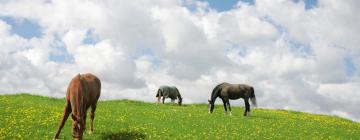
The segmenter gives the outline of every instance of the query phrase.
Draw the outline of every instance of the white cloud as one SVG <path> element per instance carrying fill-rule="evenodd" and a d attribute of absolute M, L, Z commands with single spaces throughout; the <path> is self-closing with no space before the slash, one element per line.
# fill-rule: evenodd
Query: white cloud
<path fill-rule="evenodd" d="M 254 86 L 260 107 L 286 109 L 338 115 L 359 121 L 360 115 L 357 110 L 360 101 L 357 97 L 360 77 L 360 51 L 358 46 L 360 33 L 360 18 L 354 14 L 360 11 L 356 8 L 357 0 L 342 2 L 333 0 L 319 1 L 317 7 L 305 11 L 303 1 L 297 2 L 289 0 L 275 0 L 270 2 L 265 0 L 257 0 L 255 6 L 239 2 L 232 10 L 221 12 L 214 11 L 207 3 L 192 1 L 117 1 L 113 0 L 99 1 L 79 1 L 55 0 L 50 2 L 41 0 L 35 1 L 0 1 L 0 15 L 21 19 L 27 19 L 40 25 L 43 36 L 26 39 L 11 32 L 13 27 L 0 18 L 0 71 L 1 93 L 29 92 L 48 96 L 63 97 L 68 83 L 72 77 L 78 73 L 93 72 L 102 80 L 102 99 L 128 98 L 149 101 L 155 101 L 154 95 L 158 87 L 165 84 L 177 86 L 184 97 L 184 103 L 206 102 L 213 87 L 220 82 L 247 83 Z M 50 60 L 51 53 L 67 54 L 72 57 L 73 61 Z M 347 74 L 345 58 L 351 58 L 356 71 L 352 74 Z M 84 40 L 90 31 L 96 39 L 93 44 L 85 44 Z M 243 101 L 232 101 L 234 105 L 242 105 Z M 188 9 L 189 4 L 195 6 L 195 10 Z"/>
<path fill-rule="evenodd" d="M 236 9 L 220 14 L 218 21 L 220 25 L 218 37 L 222 37 L 225 41 L 229 41 L 246 46 L 254 46 L 260 44 L 267 44 L 276 39 L 279 35 L 279 34 L 275 27 L 271 24 L 263 19 L 256 9 L 252 6 L 244 4 L 240 4 L 238 9 Z"/>

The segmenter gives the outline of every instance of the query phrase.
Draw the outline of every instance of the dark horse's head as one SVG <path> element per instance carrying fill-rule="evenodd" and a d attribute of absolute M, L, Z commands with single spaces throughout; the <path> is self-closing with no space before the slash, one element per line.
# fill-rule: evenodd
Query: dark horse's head
<path fill-rule="evenodd" d="M 208 105 L 209 113 L 212 113 L 214 108 L 214 101 L 208 100 Z"/>
<path fill-rule="evenodd" d="M 80 118 L 81 117 L 78 117 L 74 115 L 72 115 L 73 122 L 72 125 L 72 131 L 73 129 L 72 134 L 74 139 L 81 139 L 84 131 L 85 129 L 85 120 Z"/>

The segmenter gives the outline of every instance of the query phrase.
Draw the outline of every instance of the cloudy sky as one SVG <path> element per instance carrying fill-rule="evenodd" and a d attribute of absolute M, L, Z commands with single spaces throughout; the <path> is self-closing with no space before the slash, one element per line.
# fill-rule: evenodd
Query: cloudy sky
<path fill-rule="evenodd" d="M 254 86 L 259 106 L 265 108 L 285 109 L 336 115 L 354 120 L 360 121 L 360 20 L 359 0 L 245 0 L 241 1 L 231 0 L 224 1 L 212 0 L 207 1 L 187 0 L 135 0 L 129 1 L 105 0 L 0 0 L 0 94 L 27 93 L 55 97 L 64 97 L 68 82 L 78 73 L 93 73 L 101 79 L 103 85 L 101 99 L 133 99 L 154 102 L 156 89 L 161 85 L 176 85 L 184 97 L 184 103 L 205 103 L 209 97 L 213 87 L 222 82 L 245 83 Z M 244 105 L 242 100 L 230 102 L 234 105 Z"/>

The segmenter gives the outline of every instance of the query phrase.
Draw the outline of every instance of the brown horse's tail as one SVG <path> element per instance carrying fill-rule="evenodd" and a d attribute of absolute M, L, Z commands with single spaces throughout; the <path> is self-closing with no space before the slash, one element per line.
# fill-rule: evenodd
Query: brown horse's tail
<path fill-rule="evenodd" d="M 256 99 L 253 87 L 251 87 L 250 90 L 250 99 L 253 105 L 256 106 L 257 106 L 257 105 Z"/>
<path fill-rule="evenodd" d="M 77 82 L 78 86 L 77 88 L 73 88 L 71 92 L 73 92 L 73 94 L 71 95 L 73 99 L 71 103 L 73 110 L 73 111 L 77 110 L 75 111 L 77 112 L 73 112 L 73 116 L 77 121 L 81 121 L 83 119 L 81 119 L 85 114 L 84 106 L 85 104 L 84 98 L 85 94 L 84 93 L 86 89 L 84 89 L 85 84 L 83 79 L 82 78 L 80 74 L 79 73 L 76 77 L 75 81 Z"/>

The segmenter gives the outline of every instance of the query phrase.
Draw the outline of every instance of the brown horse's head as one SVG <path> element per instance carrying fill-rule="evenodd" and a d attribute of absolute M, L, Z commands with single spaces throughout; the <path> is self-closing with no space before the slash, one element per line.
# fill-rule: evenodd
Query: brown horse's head
<path fill-rule="evenodd" d="M 72 125 L 72 134 L 74 139 L 82 139 L 82 136 L 85 129 L 85 120 L 80 118 L 81 117 L 78 117 L 74 115 L 72 115 L 73 122 Z"/>

